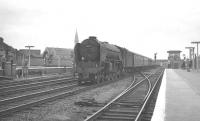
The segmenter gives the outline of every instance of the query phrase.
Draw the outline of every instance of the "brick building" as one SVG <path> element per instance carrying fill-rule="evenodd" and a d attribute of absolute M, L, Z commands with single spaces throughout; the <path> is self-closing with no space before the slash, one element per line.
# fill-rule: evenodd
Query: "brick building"
<path fill-rule="evenodd" d="M 31 49 L 30 52 L 30 66 L 43 66 L 44 64 L 43 55 L 42 55 L 40 50 L 36 49 Z M 19 66 L 23 66 L 28 64 L 29 52 L 29 50 L 27 49 L 20 49 L 17 54 L 17 65 Z"/>

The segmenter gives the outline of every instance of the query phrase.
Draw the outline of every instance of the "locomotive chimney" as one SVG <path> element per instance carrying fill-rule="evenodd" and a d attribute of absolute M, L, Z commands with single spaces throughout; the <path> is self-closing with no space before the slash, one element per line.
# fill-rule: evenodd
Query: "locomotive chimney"
<path fill-rule="evenodd" d="M 89 36 L 89 40 L 90 39 L 96 40 L 96 37 L 94 36 Z"/>

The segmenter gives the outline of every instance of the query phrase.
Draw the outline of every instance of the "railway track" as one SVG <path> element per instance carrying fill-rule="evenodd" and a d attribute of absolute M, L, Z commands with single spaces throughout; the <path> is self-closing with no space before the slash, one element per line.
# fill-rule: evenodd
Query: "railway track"
<path fill-rule="evenodd" d="M 37 81 L 30 83 L 22 84 L 18 84 L 9 86 L 1 87 L 0 90 L 0 100 L 1 100 L 14 95 L 16 96 L 17 95 L 20 93 L 25 93 L 37 91 L 37 90 L 46 88 L 51 87 L 49 88 L 56 87 L 57 87 L 64 84 L 64 85 L 67 84 L 72 83 L 76 83 L 76 81 L 75 79 L 74 81 L 72 76 L 66 76 L 68 77 L 64 77 L 60 78 L 60 77 L 57 79 L 46 80 L 46 79 L 41 81 Z"/>
<path fill-rule="evenodd" d="M 83 92 L 84 91 L 88 90 L 102 86 L 106 85 L 110 83 L 112 83 L 115 81 L 110 81 L 103 83 L 98 84 L 90 86 L 78 86 L 77 80 L 69 79 L 69 83 L 62 86 L 56 87 L 56 88 L 43 91 L 36 91 L 38 92 L 23 95 L 20 93 L 20 95 L 18 96 L 13 97 L 0 100 L 0 120 L 1 118 L 1 117 L 5 117 L 5 116 L 21 110 L 24 110 L 33 106 L 38 105 L 45 103 L 61 98 Z M 26 92 L 26 89 L 33 90 L 30 88 L 36 88 L 41 86 L 45 86 L 49 84 L 55 84 L 52 82 L 58 82 L 58 80 L 52 80 L 52 81 L 45 83 L 46 81 L 41 82 L 33 83 L 33 85 L 24 87 L 24 86 L 21 87 L 16 90 L 25 90 Z M 7 94 L 10 91 L 13 93 L 14 92 L 16 92 L 10 88 L 11 90 L 7 90 Z M 44 85 L 41 85 L 41 83 L 44 83 Z M 23 92 L 24 91 L 19 91 L 19 92 Z M 18 86 L 20 85 L 16 85 L 14 86 Z M 62 80 L 61 83 L 63 83 Z M 66 79 L 64 80 L 66 81 Z M 68 82 L 64 82 L 66 83 Z"/>
<path fill-rule="evenodd" d="M 146 78 L 140 81 L 135 84 L 130 85 L 130 87 L 129 87 L 118 96 L 102 108 L 98 111 L 92 115 L 88 117 L 85 121 L 134 121 L 138 121 L 142 119 L 146 120 L 150 120 L 151 119 L 150 112 L 145 113 L 145 108 L 146 110 L 148 106 L 152 106 L 152 104 L 150 102 L 151 96 L 157 88 L 157 84 L 159 84 L 161 78 L 163 73 L 164 69 L 161 69 L 155 73 L 151 74 L 148 74 L 140 73 Z"/>
<path fill-rule="evenodd" d="M 38 104 L 43 103 L 48 100 L 57 99 L 54 97 L 59 97 L 58 95 L 62 96 L 61 95 L 61 93 L 63 93 L 72 89 L 76 89 L 78 87 L 77 83 L 77 79 L 72 77 L 70 75 L 66 77 L 66 75 L 61 77 L 56 77 L 59 79 L 55 79 L 55 77 L 51 78 L 51 80 L 46 79 L 46 78 L 43 80 L 31 80 L 30 82 L 23 84 L 24 81 L 10 85 L 11 86 L 1 87 L 0 90 L 0 117 L 9 114 L 11 114 L 16 111 L 21 110 L 28 107 Z"/>
<path fill-rule="evenodd" d="M 0 83 L 0 88 L 10 86 L 18 85 L 27 84 L 35 82 L 47 81 L 47 80 L 60 78 L 67 77 L 73 75 L 70 73 L 64 73 L 66 74 L 58 75 L 52 75 L 40 77 L 36 77 L 29 79 L 28 77 L 27 79 L 25 78 L 21 80 L 1 80 Z"/>

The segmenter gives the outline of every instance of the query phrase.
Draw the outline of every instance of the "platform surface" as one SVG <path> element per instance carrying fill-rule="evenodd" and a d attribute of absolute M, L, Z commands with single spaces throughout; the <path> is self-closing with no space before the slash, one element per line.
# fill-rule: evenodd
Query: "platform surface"
<path fill-rule="evenodd" d="M 194 71 L 188 72 L 186 70 L 176 69 L 166 69 L 163 78 L 161 86 L 156 104 L 152 119 L 151 121 L 200 121 L 200 71 L 198 72 Z"/>

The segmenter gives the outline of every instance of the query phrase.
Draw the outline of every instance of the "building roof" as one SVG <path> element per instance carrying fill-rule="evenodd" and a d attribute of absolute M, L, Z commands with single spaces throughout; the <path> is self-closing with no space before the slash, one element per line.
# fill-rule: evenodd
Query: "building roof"
<path fill-rule="evenodd" d="M 62 48 L 48 47 L 47 46 L 43 54 L 43 55 L 47 53 L 53 54 L 54 55 L 55 54 L 57 56 L 66 56 L 71 55 L 71 54 L 73 50 L 72 49 Z"/>
<path fill-rule="evenodd" d="M 169 53 L 179 53 L 183 51 L 178 50 L 170 50 L 166 52 Z"/>

